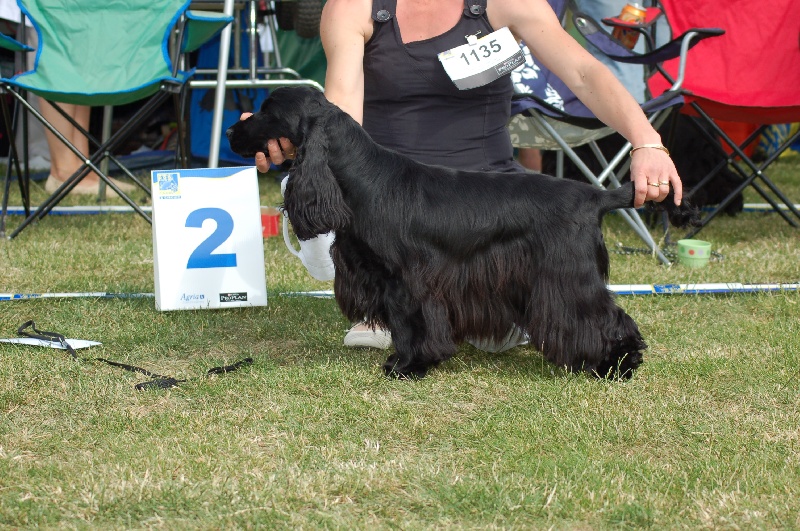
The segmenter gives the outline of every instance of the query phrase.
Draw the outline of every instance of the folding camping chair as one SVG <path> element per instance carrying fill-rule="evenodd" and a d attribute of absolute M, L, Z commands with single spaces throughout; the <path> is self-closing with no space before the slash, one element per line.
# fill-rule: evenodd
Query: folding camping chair
<path fill-rule="evenodd" d="M 24 178 L 20 162 L 20 158 L 17 152 L 15 142 L 11 140 L 13 136 L 9 133 L 16 131 L 20 113 L 18 105 L 14 105 L 13 117 L 4 112 L 4 126 L 9 138 L 9 154 L 4 183 L 2 205 L 0 205 L 0 237 L 5 237 L 5 222 L 8 206 L 8 198 L 11 186 L 11 174 L 16 172 L 20 195 L 25 209 L 25 215 L 30 215 L 29 169 L 26 163 Z M 13 52 L 15 56 L 15 68 L 19 68 L 25 59 L 26 53 L 34 51 L 32 48 L 6 35 L 0 34 L 0 48 Z M 0 98 L 3 92 L 0 88 Z M 24 25 L 24 20 L 19 22 Z"/>
<path fill-rule="evenodd" d="M 698 117 L 711 131 L 697 127 L 707 140 L 718 145 L 715 135 L 732 149 L 732 157 L 720 148 L 725 160 L 695 187 L 687 196 L 702 188 L 726 163 L 741 179 L 736 188 L 702 219 L 701 226 L 692 230 L 686 237 L 694 236 L 746 188 L 754 189 L 790 226 L 799 227 L 800 211 L 765 173 L 768 166 L 800 136 L 798 132 L 788 138 L 762 162 L 756 163 L 746 152 L 747 146 L 758 140 L 762 131 L 770 125 L 800 121 L 800 48 L 797 43 L 800 32 L 800 6 L 793 0 L 774 0 L 765 4 L 754 2 L 719 2 L 711 0 L 693 0 L 689 2 L 662 0 L 661 3 L 673 32 L 679 32 L 700 23 L 724 28 L 726 36 L 709 42 L 696 52 L 690 65 L 686 68 L 681 92 L 687 104 L 681 111 Z M 677 71 L 675 61 L 667 61 L 663 66 L 663 71 L 649 80 L 650 91 L 659 95 L 670 86 Z M 738 145 L 717 122 L 721 120 L 757 124 L 757 129 Z"/>
<path fill-rule="evenodd" d="M 190 0 L 128 0 L 122 3 L 96 0 L 18 0 L 22 9 L 39 35 L 34 69 L 0 80 L 0 89 L 13 96 L 15 102 L 38 120 L 83 161 L 82 166 L 16 228 L 8 237 L 13 238 L 32 222 L 44 218 L 91 170 L 147 221 L 151 222 L 149 215 L 116 185 L 101 168 L 101 161 L 110 160 L 148 196 L 150 189 L 114 156 L 114 151 L 171 96 L 177 109 L 181 107 L 183 91 L 191 73 L 178 69 L 178 56 L 197 47 L 230 23 L 231 17 L 213 13 L 187 11 Z M 95 150 L 88 159 L 26 100 L 24 92 L 31 92 L 49 101 L 95 106 L 110 106 L 141 102 L 141 106 L 120 129 L 101 142 L 79 126 L 55 104 L 55 108 L 87 138 Z M 7 128 L 10 134 L 9 110 L 4 98 L 0 98 Z M 179 109 L 178 130 L 179 145 L 184 137 L 182 113 Z M 176 30 L 178 42 L 170 52 L 170 40 Z M 19 158 L 16 149 L 12 147 L 11 156 L 17 165 Z M 18 170 L 18 179 L 24 179 Z"/>
<path fill-rule="evenodd" d="M 515 147 L 560 150 L 576 165 L 585 178 L 598 187 L 619 187 L 621 178 L 629 168 L 628 154 L 632 146 L 628 142 L 610 159 L 605 158 L 595 141 L 615 132 L 604 124 L 550 71 L 538 64 L 526 52 L 527 66 L 514 75 L 516 95 L 512 104 L 512 119 L 508 126 Z M 705 38 L 722 34 L 718 29 L 693 29 L 657 48 L 651 43 L 649 50 L 641 54 L 627 49 L 590 17 L 573 11 L 573 21 L 588 43 L 596 47 L 614 60 L 653 67 L 669 58 L 679 58 L 681 65 L 685 65 L 689 49 Z M 641 107 L 655 127 L 659 127 L 674 109 L 683 104 L 679 90 L 682 79 L 678 79 L 670 90 L 662 92 L 661 96 L 647 101 Z M 633 209 L 620 210 L 621 215 L 662 263 L 669 263 L 637 211 Z M 597 173 L 593 172 L 573 149 L 587 143 L 603 169 Z M 550 4 L 562 20 L 568 10 L 567 0 L 550 0 Z M 659 10 L 648 9 L 647 20 L 637 28 L 646 33 L 659 14 Z"/>

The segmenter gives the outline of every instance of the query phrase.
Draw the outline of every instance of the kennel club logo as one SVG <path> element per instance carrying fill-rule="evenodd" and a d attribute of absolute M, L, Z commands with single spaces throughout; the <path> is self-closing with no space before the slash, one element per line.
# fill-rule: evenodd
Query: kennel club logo
<path fill-rule="evenodd" d="M 179 179 L 180 175 L 178 172 L 158 172 L 154 174 L 153 180 L 156 187 L 161 198 L 170 199 L 179 199 L 180 197 Z"/>
<path fill-rule="evenodd" d="M 247 292 L 238 292 L 234 293 L 219 293 L 219 299 L 220 303 L 235 302 L 246 302 L 248 299 Z"/>

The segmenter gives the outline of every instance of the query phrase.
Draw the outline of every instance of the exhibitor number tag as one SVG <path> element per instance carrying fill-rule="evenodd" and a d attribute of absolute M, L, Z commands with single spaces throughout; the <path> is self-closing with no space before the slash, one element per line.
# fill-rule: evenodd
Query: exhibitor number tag
<path fill-rule="evenodd" d="M 438 57 L 448 75 L 459 90 L 467 90 L 485 85 L 507 74 L 525 62 L 525 57 L 518 43 L 508 28 L 504 27 L 483 37 L 479 38 L 473 35 L 467 36 L 468 43 L 440 53 Z"/>

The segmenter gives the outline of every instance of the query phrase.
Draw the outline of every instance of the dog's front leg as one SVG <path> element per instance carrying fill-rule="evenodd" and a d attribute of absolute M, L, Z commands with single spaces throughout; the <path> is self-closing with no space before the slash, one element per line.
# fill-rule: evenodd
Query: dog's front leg
<path fill-rule="evenodd" d="M 391 377 L 415 379 L 424 377 L 429 369 L 450 358 L 456 353 L 457 347 L 452 338 L 452 329 L 449 322 L 446 307 L 433 301 L 415 302 L 406 290 L 392 290 L 395 294 L 387 303 L 387 322 L 390 327 L 395 348 L 395 352 L 388 358 L 383 367 L 386 374 Z"/>

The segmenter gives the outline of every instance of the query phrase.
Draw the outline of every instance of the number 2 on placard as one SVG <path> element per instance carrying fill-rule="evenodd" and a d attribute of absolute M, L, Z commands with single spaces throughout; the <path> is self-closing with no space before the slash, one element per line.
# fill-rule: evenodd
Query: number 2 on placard
<path fill-rule="evenodd" d="M 192 228 L 201 228 L 205 219 L 210 219 L 216 222 L 216 230 L 196 248 L 189 257 L 187 264 L 187 269 L 195 269 L 225 267 L 237 267 L 236 253 L 213 254 L 214 250 L 227 240 L 233 232 L 234 222 L 229 212 L 219 208 L 201 208 L 190 213 L 187 218 L 185 226 Z"/>

